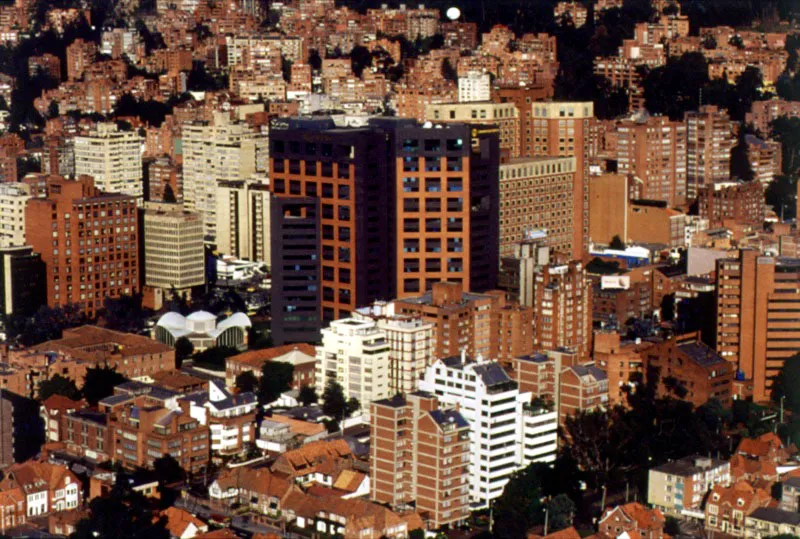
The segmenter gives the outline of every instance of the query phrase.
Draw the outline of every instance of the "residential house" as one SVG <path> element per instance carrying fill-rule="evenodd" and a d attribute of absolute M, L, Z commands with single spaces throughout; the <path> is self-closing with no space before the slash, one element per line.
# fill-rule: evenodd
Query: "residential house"
<path fill-rule="evenodd" d="M 280 455 L 275 461 L 270 468 L 272 472 L 285 474 L 300 484 L 317 483 L 331 487 L 343 471 L 352 469 L 355 458 L 347 442 L 343 438 L 331 441 L 319 441 L 310 443 Z"/>
<path fill-rule="evenodd" d="M 664 539 L 664 527 L 666 520 L 662 512 L 656 508 L 651 509 L 638 502 L 632 502 L 624 505 L 606 509 L 598 525 L 599 531 L 609 537 L 618 537 L 625 532 L 632 536 L 637 533 L 641 539 Z"/>
<path fill-rule="evenodd" d="M 6 470 L 6 475 L 0 483 L 0 492 L 7 492 L 19 489 L 24 496 L 25 517 L 29 518 L 67 510 L 77 508 L 81 501 L 81 489 L 79 480 L 70 470 L 65 467 L 45 462 L 32 460 L 22 463 L 13 465 Z"/>
<path fill-rule="evenodd" d="M 707 531 L 711 533 L 720 533 L 735 537 L 745 537 L 745 518 L 758 508 L 767 506 L 771 500 L 770 492 L 755 487 L 743 480 L 729 486 L 719 485 L 714 486 L 706 503 L 705 512 L 705 526 Z"/>
<path fill-rule="evenodd" d="M 239 504 L 260 514 L 276 516 L 283 510 L 283 505 L 290 494 L 300 492 L 299 487 L 293 484 L 292 479 L 280 473 L 274 473 L 266 468 L 252 468 L 244 466 L 224 470 L 209 487 L 208 492 L 212 507 L 228 508 L 235 504 Z"/>

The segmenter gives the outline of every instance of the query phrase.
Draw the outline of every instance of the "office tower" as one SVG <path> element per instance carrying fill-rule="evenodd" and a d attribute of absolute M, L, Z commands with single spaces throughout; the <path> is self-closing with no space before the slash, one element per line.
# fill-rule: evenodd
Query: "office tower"
<path fill-rule="evenodd" d="M 7 315 L 32 316 L 46 301 L 45 267 L 40 254 L 34 252 L 30 246 L 13 246 L 9 247 L 0 247 L 0 312 Z"/>
<path fill-rule="evenodd" d="M 699 188 L 717 181 L 729 180 L 731 151 L 736 142 L 733 132 L 733 123 L 727 113 L 712 105 L 701 106 L 698 111 L 686 112 L 684 116 L 687 135 L 687 199 L 691 200 L 696 198 Z"/>
<path fill-rule="evenodd" d="M 484 102 L 448 103 L 427 105 L 425 112 L 426 121 L 435 122 L 456 122 L 480 126 L 491 126 L 498 131 L 500 149 L 506 159 L 520 157 L 519 136 L 520 123 L 519 112 L 514 103 L 497 103 L 485 101 Z"/>
<path fill-rule="evenodd" d="M 389 394 L 408 394 L 417 390 L 417 386 L 424 373 L 425 368 L 433 361 L 434 344 L 435 340 L 433 323 L 425 320 L 419 315 L 405 315 L 395 314 L 395 303 L 377 302 L 370 306 L 361 308 L 354 312 L 353 317 L 360 320 L 374 320 L 385 333 L 390 346 Z"/>
<path fill-rule="evenodd" d="M 265 134 L 253 131 L 250 126 L 242 122 L 233 122 L 227 113 L 216 113 L 212 122 L 196 122 L 188 123 L 183 126 L 183 199 L 188 209 L 200 212 L 204 222 L 204 242 L 216 245 L 217 183 L 221 181 L 235 181 L 249 178 L 258 172 L 266 172 L 266 166 L 261 164 L 267 151 L 267 138 Z"/>
<path fill-rule="evenodd" d="M 94 129 L 84 136 L 76 136 L 74 142 L 75 164 L 75 175 L 87 175 L 93 177 L 97 189 L 107 193 L 119 193 L 139 197 L 143 197 L 143 174 L 141 157 L 143 140 L 135 131 L 122 131 L 114 123 L 98 123 Z"/>
<path fill-rule="evenodd" d="M 25 210 L 28 199 L 32 197 L 30 186 L 23 183 L 12 182 L 8 183 L 0 183 L 0 246 L 4 247 L 24 245 L 26 241 L 25 234 Z"/>
<path fill-rule="evenodd" d="M 468 469 L 470 441 L 470 425 L 456 409 L 441 409 L 435 396 L 420 391 L 404 396 L 398 396 L 373 402 L 370 408 L 370 496 L 373 501 L 397 507 L 414 502 L 417 512 L 426 514 L 432 528 L 456 524 L 466 519 L 470 514 L 469 501 Z"/>
<path fill-rule="evenodd" d="M 785 360 L 800 352 L 800 302 L 795 293 L 800 286 L 800 259 L 782 258 L 763 256 L 757 250 L 741 250 L 738 258 L 716 260 L 717 284 L 717 320 L 716 343 L 717 351 L 722 357 L 735 365 L 740 376 L 747 380 L 752 390 L 753 400 L 757 402 L 769 400 L 775 377 L 779 374 Z"/>
<path fill-rule="evenodd" d="M 93 318 L 103 306 L 104 299 L 139 293 L 141 283 L 139 279 L 138 228 L 136 198 L 127 195 L 104 193 L 95 187 L 92 178 L 80 177 L 76 180 L 68 180 L 58 177 L 49 177 L 48 182 L 50 193 L 46 198 L 29 199 L 26 210 L 27 239 L 34 251 L 40 253 L 47 269 L 47 303 L 52 307 L 77 304 L 89 318 Z"/>
<path fill-rule="evenodd" d="M 274 197 L 313 197 L 319 201 L 320 217 L 321 312 L 323 320 L 329 321 L 344 317 L 356 308 L 390 296 L 391 268 L 391 229 L 389 215 L 390 186 L 387 171 L 387 144 L 385 138 L 369 128 L 337 129 L 331 119 L 311 120 L 290 119 L 273 125 L 270 133 L 271 189 Z"/>
<path fill-rule="evenodd" d="M 574 217 L 571 259 L 581 260 L 588 249 L 589 239 L 589 162 L 588 158 L 589 150 L 587 140 L 590 123 L 593 118 L 593 102 L 543 102 L 533 104 L 532 111 L 534 134 L 533 155 L 538 156 L 565 157 L 575 156 L 575 176 L 573 186 L 573 206 L 572 213 Z"/>
<path fill-rule="evenodd" d="M 491 97 L 491 76 L 488 72 L 470 71 L 465 75 L 458 78 L 458 100 L 460 103 L 473 102 L 490 101 Z"/>
<path fill-rule="evenodd" d="M 576 161 L 574 157 L 558 158 L 543 157 L 515 159 L 500 165 L 499 172 L 500 198 L 500 258 L 512 255 L 515 249 L 515 245 L 536 231 L 546 232 L 546 245 L 557 251 L 573 253 L 573 229 L 574 217 L 573 190 Z"/>
<path fill-rule="evenodd" d="M 216 246 L 218 251 L 242 259 L 264 262 L 267 266 L 271 266 L 270 223 L 270 193 L 268 183 L 256 177 L 239 180 L 221 180 L 217 182 L 216 193 Z"/>
<path fill-rule="evenodd" d="M 670 206 L 682 205 L 686 200 L 686 151 L 687 147 L 686 128 L 684 122 L 674 122 L 663 116 L 650 116 L 644 112 L 616 124 L 617 146 L 617 173 L 624 175 L 632 175 L 641 181 L 639 198 L 664 201 Z"/>
<path fill-rule="evenodd" d="M 202 221 L 198 213 L 184 210 L 182 205 L 146 202 L 142 211 L 142 223 L 144 275 L 144 285 L 166 291 L 175 290 L 179 292 L 187 291 L 193 287 L 205 284 L 205 266 Z"/>
<path fill-rule="evenodd" d="M 591 302 L 591 286 L 586 274 L 585 266 L 579 261 L 569 261 L 565 256 L 555 256 L 549 264 L 536 268 L 533 289 L 534 325 L 534 343 L 537 349 L 546 350 L 564 348 L 574 349 L 582 358 L 588 354 L 591 344 L 592 313 Z"/>
<path fill-rule="evenodd" d="M 557 412 L 530 407 L 531 393 L 520 393 L 517 383 L 510 378 L 498 363 L 487 361 L 473 361 L 462 355 L 438 360 L 427 368 L 419 389 L 435 395 L 443 405 L 459 406 L 459 410 L 470 426 L 469 479 L 471 505 L 473 509 L 487 507 L 491 501 L 501 495 L 504 487 L 513 473 L 533 462 L 553 462 L 557 446 Z"/>
<path fill-rule="evenodd" d="M 430 290 L 434 283 L 442 281 L 461 283 L 465 289 L 478 292 L 495 288 L 499 262 L 497 246 L 499 206 L 497 133 L 456 123 L 433 127 L 421 126 L 409 120 L 376 121 L 375 125 L 389 132 L 392 146 L 393 177 L 395 196 L 393 207 L 395 218 L 395 296 L 400 298 Z"/>
<path fill-rule="evenodd" d="M 328 327 L 322 330 L 322 344 L 317 347 L 317 361 L 315 377 L 317 391 L 321 394 L 330 381 L 338 382 L 342 387 L 346 398 L 356 398 L 364 410 L 368 410 L 368 403 L 389 397 L 389 345 L 384 331 L 378 328 L 374 321 L 347 319 L 332 321 Z"/>
<path fill-rule="evenodd" d="M 275 345 L 297 342 L 319 342 L 322 324 L 320 300 L 321 296 L 319 255 L 320 249 L 319 208 L 318 199 L 311 197 L 273 197 L 271 201 L 271 248 L 272 256 L 271 273 L 272 283 L 271 306 L 271 336 Z"/>

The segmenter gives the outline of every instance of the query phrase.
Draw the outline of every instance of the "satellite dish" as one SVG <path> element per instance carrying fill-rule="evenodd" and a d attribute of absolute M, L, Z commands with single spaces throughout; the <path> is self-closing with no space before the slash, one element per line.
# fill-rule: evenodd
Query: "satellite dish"
<path fill-rule="evenodd" d="M 450 7 L 446 12 L 446 17 L 452 21 L 453 21 L 457 20 L 460 16 L 461 14 L 460 9 L 454 6 L 455 7 Z"/>

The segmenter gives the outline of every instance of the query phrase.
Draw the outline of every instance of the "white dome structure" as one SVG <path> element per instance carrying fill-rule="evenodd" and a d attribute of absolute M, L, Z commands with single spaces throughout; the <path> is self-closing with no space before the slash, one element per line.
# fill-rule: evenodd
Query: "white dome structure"
<path fill-rule="evenodd" d="M 162 343 L 173 346 L 178 339 L 185 337 L 192 343 L 196 351 L 202 351 L 217 346 L 224 346 L 233 347 L 243 350 L 247 348 L 248 338 L 248 328 L 252 327 L 252 323 L 246 314 L 238 312 L 218 322 L 215 315 L 206 311 L 197 311 L 185 317 L 179 313 L 171 312 L 164 314 L 157 322 L 153 330 L 153 338 Z"/>

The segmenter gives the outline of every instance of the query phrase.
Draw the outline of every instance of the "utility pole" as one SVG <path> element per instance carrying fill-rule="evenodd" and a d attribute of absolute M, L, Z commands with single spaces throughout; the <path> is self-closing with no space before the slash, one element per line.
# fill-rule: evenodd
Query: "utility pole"
<path fill-rule="evenodd" d="M 547 537 L 548 531 L 548 527 L 549 511 L 549 507 L 545 506 L 545 515 L 544 530 L 543 535 Z"/>

